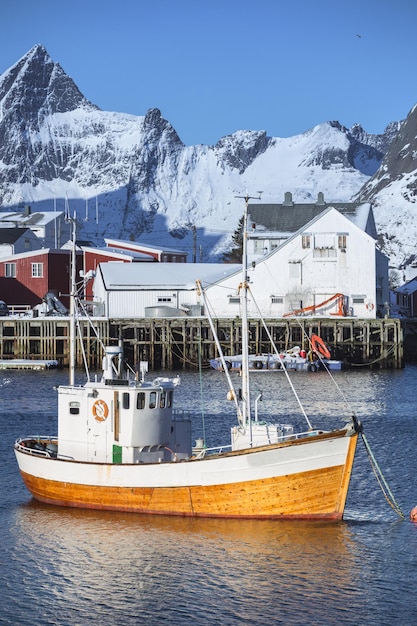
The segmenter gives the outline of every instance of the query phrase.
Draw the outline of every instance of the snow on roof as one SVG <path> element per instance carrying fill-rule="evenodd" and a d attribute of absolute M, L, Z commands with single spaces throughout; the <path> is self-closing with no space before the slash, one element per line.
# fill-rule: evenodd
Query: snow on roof
<path fill-rule="evenodd" d="M 64 212 L 60 211 L 58 212 L 52 211 L 28 213 L 24 211 L 18 212 L 0 212 L 0 223 L 1 227 L 8 222 L 13 223 L 18 223 L 27 227 L 34 226 L 44 226 L 54 220 L 64 215 Z"/>
<path fill-rule="evenodd" d="M 181 255 L 187 255 L 186 252 L 175 249 L 163 247 L 158 247 L 147 244 L 142 243 L 133 241 L 121 240 L 110 238 L 104 238 L 105 242 L 108 247 L 123 247 L 126 249 L 139 251 L 142 250 L 146 250 L 150 252 L 161 253 L 165 253 Z"/>
<path fill-rule="evenodd" d="M 268 231 L 283 234 L 293 233 L 297 231 L 330 208 L 334 208 L 360 228 L 366 232 L 368 222 L 372 208 L 370 203 L 352 203 L 325 202 L 321 203 L 261 204 L 249 204 L 248 209 L 251 221 L 256 224 L 257 231 L 263 229 Z"/>
<path fill-rule="evenodd" d="M 83 251 L 92 253 L 93 254 L 98 254 L 102 256 L 117 257 L 115 258 L 125 259 L 133 261 L 144 261 L 150 263 L 154 261 L 148 254 L 143 253 L 132 250 L 124 250 L 119 248 L 103 247 L 96 247 L 92 245 L 82 245 L 81 247 Z"/>
<path fill-rule="evenodd" d="M 407 295 L 411 293 L 414 293 L 417 289 L 417 277 L 415 277 L 394 290 L 398 293 L 401 293 L 405 295 Z"/>
<path fill-rule="evenodd" d="M 99 263 L 99 269 L 101 273 L 105 287 L 109 290 L 123 290 L 158 289 L 182 289 L 191 290 L 196 287 L 196 281 L 200 280 L 204 285 L 212 284 L 240 270 L 242 265 L 232 264 L 222 264 L 204 263 L 200 264 L 172 263 L 130 264 L 118 262 Z"/>

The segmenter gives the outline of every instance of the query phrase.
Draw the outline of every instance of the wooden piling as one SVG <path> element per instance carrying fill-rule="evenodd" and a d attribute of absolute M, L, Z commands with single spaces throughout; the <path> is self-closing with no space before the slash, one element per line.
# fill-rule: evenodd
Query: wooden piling
<path fill-rule="evenodd" d="M 148 361 L 150 370 L 197 369 L 200 362 L 208 368 L 209 359 L 218 356 L 213 336 L 207 319 L 203 317 L 181 317 L 107 320 L 103 318 L 92 318 L 93 329 L 87 319 L 80 320 L 80 330 L 83 338 L 84 356 L 79 342 L 77 342 L 76 365 L 81 368 L 84 358 L 90 367 L 99 369 L 103 355 L 103 345 L 114 345 L 121 339 L 124 345 L 125 357 L 132 367 L 139 367 L 140 361 Z M 384 368 L 402 368 L 404 364 L 403 322 L 398 319 L 304 318 L 267 319 L 266 324 L 278 350 L 285 350 L 296 345 L 305 350 L 309 349 L 308 339 L 313 333 L 318 335 L 327 343 L 334 359 L 344 360 L 353 367 Z M 64 318 L 49 318 L 9 317 L 0 320 L 0 359 L 55 359 L 63 366 L 69 365 L 69 320 Z M 227 356 L 241 352 L 241 320 L 237 318 L 215 320 L 215 324 L 223 351 Z M 249 349 L 253 354 L 271 351 L 268 335 L 261 320 L 253 319 L 249 321 Z M 417 320 L 406 320 L 407 337 L 415 338 L 417 334 Z"/>

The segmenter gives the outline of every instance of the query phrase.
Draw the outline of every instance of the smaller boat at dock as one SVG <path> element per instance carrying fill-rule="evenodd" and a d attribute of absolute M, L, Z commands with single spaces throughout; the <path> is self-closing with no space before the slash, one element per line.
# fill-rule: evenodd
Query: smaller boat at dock
<path fill-rule="evenodd" d="M 58 361 L 51 359 L 38 359 L 34 360 L 30 359 L 5 359 L 0 361 L 0 370 L 35 370 L 33 371 L 41 370 L 52 369 L 58 367 Z"/>
<path fill-rule="evenodd" d="M 249 355 L 249 370 L 253 372 L 281 372 L 285 370 L 289 370 L 305 372 L 315 372 L 321 369 L 326 369 L 334 371 L 344 369 L 344 362 L 332 359 L 330 351 L 323 340 L 318 335 L 314 334 L 309 339 L 310 350 L 307 351 L 298 346 L 289 349 L 284 351 L 276 351 L 274 345 L 274 352 Z M 243 354 L 224 356 L 224 361 L 228 370 L 233 371 L 240 371 L 242 367 Z M 210 359 L 210 366 L 214 369 L 220 371 L 224 369 L 223 362 L 221 357 Z"/>

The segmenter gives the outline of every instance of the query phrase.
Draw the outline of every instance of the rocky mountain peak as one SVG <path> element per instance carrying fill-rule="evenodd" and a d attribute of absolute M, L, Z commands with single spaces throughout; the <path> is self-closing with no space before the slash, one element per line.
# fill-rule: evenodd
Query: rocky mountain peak
<path fill-rule="evenodd" d="M 412 202 L 416 202 L 417 190 L 417 151 L 416 147 L 417 135 L 417 104 L 410 111 L 405 121 L 401 123 L 396 133 L 395 124 L 391 130 L 395 134 L 387 150 L 380 167 L 378 170 L 359 192 L 358 197 L 367 201 L 371 201 L 377 195 L 386 187 L 401 179 L 406 175 L 414 174 L 407 177 L 408 181 L 404 188 L 403 193 L 408 200 Z"/>
<path fill-rule="evenodd" d="M 60 65 L 52 61 L 44 46 L 37 44 L 13 66 L 0 77 L 0 101 L 3 114 L 0 121 L 9 124 L 15 121 L 22 125 L 28 125 L 32 128 L 39 129 L 39 124 L 45 116 L 74 110 L 79 107 L 98 108 L 87 101 L 73 81 L 64 71 Z"/>
<path fill-rule="evenodd" d="M 213 146 L 185 146 L 174 129 L 157 108 L 152 108 L 143 116 L 103 111 L 88 101 L 58 63 L 54 62 L 42 45 L 36 45 L 14 65 L 0 76 L 0 205 L 7 210 L 18 209 L 21 204 L 31 204 L 33 210 L 52 210 L 55 205 L 61 209 L 65 198 L 78 215 L 85 214 L 80 227 L 80 236 L 100 245 L 109 232 L 120 238 L 137 240 L 143 235 L 148 243 L 190 250 L 195 244 L 191 225 L 196 228 L 201 260 L 217 259 L 228 245 L 242 212 L 240 197 L 245 190 L 252 192 L 262 188 L 264 201 L 272 203 L 281 201 L 286 191 L 292 190 L 296 202 L 308 202 L 322 191 L 329 201 L 349 202 L 377 170 L 399 127 L 394 123 L 381 135 L 370 135 L 357 123 L 350 130 L 337 121 L 320 124 L 298 136 L 285 138 L 269 137 L 265 131 L 240 130 L 222 138 Z M 87 205 L 90 200 L 94 203 L 96 219 L 90 219 Z"/>

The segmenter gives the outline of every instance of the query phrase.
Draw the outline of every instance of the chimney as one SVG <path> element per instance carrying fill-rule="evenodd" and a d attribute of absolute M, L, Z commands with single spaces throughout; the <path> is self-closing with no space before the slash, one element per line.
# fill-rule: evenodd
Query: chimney
<path fill-rule="evenodd" d="M 293 206 L 292 193 L 290 192 L 285 192 L 285 195 L 283 205 L 288 206 Z"/>

